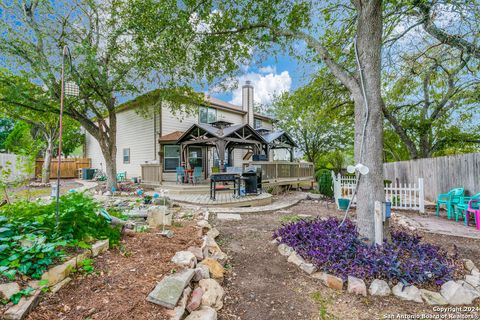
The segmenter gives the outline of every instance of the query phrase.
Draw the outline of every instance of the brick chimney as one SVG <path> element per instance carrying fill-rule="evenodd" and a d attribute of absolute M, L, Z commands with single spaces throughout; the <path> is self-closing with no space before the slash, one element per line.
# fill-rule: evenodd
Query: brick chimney
<path fill-rule="evenodd" d="M 254 127 L 254 88 L 251 84 L 251 81 L 247 80 L 243 86 L 242 87 L 242 106 L 243 110 L 247 112 L 244 119 L 244 123 L 248 123 L 250 126 Z"/>

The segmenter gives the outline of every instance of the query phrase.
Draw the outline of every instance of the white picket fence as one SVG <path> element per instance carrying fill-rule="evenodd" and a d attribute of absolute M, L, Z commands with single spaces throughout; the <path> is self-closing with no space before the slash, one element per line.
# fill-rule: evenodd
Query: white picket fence
<path fill-rule="evenodd" d="M 390 202 L 393 209 L 415 210 L 424 213 L 425 211 L 424 182 L 423 178 L 418 178 L 418 183 L 410 184 L 412 183 L 392 183 L 385 186 L 385 201 Z M 338 198 L 346 198 L 351 200 L 353 207 L 356 203 L 356 196 L 352 199 L 357 182 L 356 177 L 348 176 L 343 176 L 339 173 L 336 177 L 332 170 L 333 187 L 334 189 L 334 196 L 338 207 Z"/>

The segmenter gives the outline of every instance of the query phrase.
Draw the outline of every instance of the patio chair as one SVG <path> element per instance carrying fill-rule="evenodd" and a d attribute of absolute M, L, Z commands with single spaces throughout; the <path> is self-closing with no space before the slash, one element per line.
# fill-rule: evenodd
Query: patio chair
<path fill-rule="evenodd" d="M 122 172 L 118 172 L 117 175 L 117 182 L 124 182 L 126 179 L 126 173 L 127 175 L 126 171 Z"/>
<path fill-rule="evenodd" d="M 442 194 L 438 195 L 436 209 L 436 215 L 439 216 L 439 210 L 441 205 L 445 205 L 446 206 L 447 214 L 447 218 L 450 219 L 454 213 L 454 206 L 458 204 L 460 202 L 460 198 L 463 196 L 464 192 L 464 188 L 455 188 L 450 190 L 447 194 Z"/>
<path fill-rule="evenodd" d="M 185 178 L 185 169 L 182 167 L 176 167 L 176 183 L 178 183 L 180 177 L 180 183 L 183 183 Z"/>
<path fill-rule="evenodd" d="M 455 206 L 455 213 L 456 221 L 458 221 L 458 216 L 463 216 L 464 218 L 464 224 L 468 226 L 468 219 L 467 208 L 468 210 L 470 200 L 480 200 L 480 193 L 478 193 L 472 196 L 461 196 L 460 199 L 459 203 Z"/>
<path fill-rule="evenodd" d="M 202 167 L 194 167 L 193 174 L 189 177 L 192 184 L 196 184 L 200 181 L 202 174 Z"/>
<path fill-rule="evenodd" d="M 480 199 L 473 199 L 469 201 L 468 206 L 468 207 L 465 214 L 467 223 L 468 223 L 469 213 L 473 213 L 474 214 L 476 226 L 477 230 L 480 230 Z"/>

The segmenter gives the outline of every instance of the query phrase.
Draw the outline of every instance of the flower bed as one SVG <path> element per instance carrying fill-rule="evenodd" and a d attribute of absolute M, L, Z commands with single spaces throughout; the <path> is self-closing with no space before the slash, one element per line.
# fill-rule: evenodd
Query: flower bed
<path fill-rule="evenodd" d="M 345 280 L 349 275 L 366 280 L 379 279 L 407 284 L 440 285 L 452 279 L 456 269 L 454 261 L 439 247 L 421 242 L 421 237 L 401 231 L 392 231 L 392 243 L 385 242 L 382 247 L 368 245 L 361 240 L 354 224 L 348 219 L 342 226 L 337 218 L 330 218 L 326 220 L 317 219 L 310 221 L 303 220 L 284 225 L 274 233 L 274 238 L 289 246 L 303 258 L 316 266 L 319 270 L 336 275 Z"/>

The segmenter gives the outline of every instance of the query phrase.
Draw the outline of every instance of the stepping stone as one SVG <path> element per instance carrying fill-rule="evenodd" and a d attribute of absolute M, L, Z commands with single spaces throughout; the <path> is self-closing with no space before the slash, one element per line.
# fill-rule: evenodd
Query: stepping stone
<path fill-rule="evenodd" d="M 240 214 L 228 214 L 220 213 L 218 214 L 217 215 L 217 219 L 222 220 L 235 220 L 237 221 L 242 220 Z"/>
<path fill-rule="evenodd" d="M 194 275 L 194 269 L 187 269 L 185 270 L 166 277 L 161 280 L 154 289 L 147 297 L 147 301 L 163 306 L 167 308 L 172 309 L 176 306 L 183 292 L 185 287 L 189 284 Z"/>

